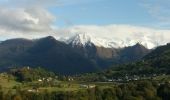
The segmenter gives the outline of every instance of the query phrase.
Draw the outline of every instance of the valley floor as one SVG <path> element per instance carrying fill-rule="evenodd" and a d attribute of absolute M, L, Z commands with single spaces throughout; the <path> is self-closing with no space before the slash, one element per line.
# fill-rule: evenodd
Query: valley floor
<path fill-rule="evenodd" d="M 132 81 L 112 82 L 88 82 L 82 81 L 84 82 L 77 81 L 71 80 L 73 81 L 60 81 L 58 80 L 46 82 L 46 81 L 39 80 L 31 82 L 20 82 L 16 81 L 13 77 L 8 75 L 9 74 L 2 73 L 0 76 L 0 100 L 144 100 L 142 99 L 151 100 L 169 100 L 170 96 L 170 75 L 165 75 L 155 76 L 154 78 L 150 79 Z M 44 99 L 47 98 L 44 96 L 49 95 L 48 99 Z M 6 95 L 10 95 L 10 98 L 7 98 Z"/>

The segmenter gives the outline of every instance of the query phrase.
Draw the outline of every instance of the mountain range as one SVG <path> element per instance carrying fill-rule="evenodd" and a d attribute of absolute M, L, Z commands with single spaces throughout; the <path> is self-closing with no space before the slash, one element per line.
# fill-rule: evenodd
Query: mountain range
<path fill-rule="evenodd" d="M 20 67 L 24 66 L 37 67 L 42 67 L 61 74 L 76 74 L 89 72 L 93 72 L 108 68 L 111 65 L 115 64 L 119 64 L 136 61 L 139 60 L 149 53 L 152 50 L 147 48 L 140 43 L 137 43 L 133 45 L 127 46 L 125 46 L 119 45 L 114 42 L 110 42 L 109 40 L 105 40 L 92 37 L 86 34 L 77 34 L 77 35 L 68 39 L 64 41 L 60 41 L 51 36 L 46 37 L 32 40 L 20 38 L 16 39 L 11 39 L 3 41 L 0 44 L 0 70 L 2 71 L 10 67 Z"/>
<path fill-rule="evenodd" d="M 113 42 L 112 40 L 108 40 L 95 37 L 92 36 L 88 34 L 78 34 L 74 36 L 66 40 L 65 39 L 65 43 L 70 45 L 70 46 L 74 48 L 79 49 L 79 52 L 80 50 L 82 54 L 89 59 L 92 59 L 96 61 L 98 65 L 98 66 L 103 67 L 105 68 L 111 64 L 117 64 L 131 62 L 136 61 L 140 59 L 151 51 L 152 50 L 148 48 L 142 44 L 137 42 L 133 42 L 133 44 L 130 40 L 130 43 L 118 43 L 121 41 L 117 41 Z M 144 41 L 143 43 L 145 43 Z M 148 44 L 150 44 L 149 42 Z"/>
<path fill-rule="evenodd" d="M 141 37 L 141 40 L 136 39 L 132 39 L 126 38 L 126 39 L 110 38 L 104 38 L 104 37 L 102 38 L 98 36 L 94 36 L 93 34 L 85 33 L 81 33 L 65 38 L 59 38 L 59 41 L 63 41 L 68 44 L 71 43 L 72 43 L 73 47 L 75 45 L 80 45 L 84 46 L 86 45 L 93 44 L 99 47 L 110 48 L 122 48 L 132 46 L 138 43 L 139 43 L 149 49 L 153 49 L 153 48 L 158 46 L 158 43 L 155 42 L 148 37 L 147 36 L 145 37 L 146 36 Z"/>

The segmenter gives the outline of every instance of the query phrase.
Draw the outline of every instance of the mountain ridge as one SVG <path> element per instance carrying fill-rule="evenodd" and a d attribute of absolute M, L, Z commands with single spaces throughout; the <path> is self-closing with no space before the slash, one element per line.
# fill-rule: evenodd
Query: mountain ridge
<path fill-rule="evenodd" d="M 38 39 L 31 40 L 27 39 L 12 39 L 0 42 L 0 65 L 4 67 L 4 68 L 8 67 L 21 66 L 28 66 L 35 67 L 40 66 L 44 68 L 49 69 L 58 73 L 65 74 L 76 74 L 81 73 L 92 72 L 108 68 L 110 65 L 115 64 L 130 62 L 136 60 L 138 60 L 148 53 L 150 50 L 145 48 L 139 44 L 137 44 L 138 49 L 135 48 L 136 46 L 114 49 L 116 48 L 109 48 L 101 47 L 97 46 L 92 43 L 89 45 L 81 45 L 77 44 L 74 46 L 65 43 L 57 40 L 53 37 L 52 36 L 49 36 Z M 0 69 L 4 69 L 1 66 Z M 128 53 L 130 54 L 132 55 L 128 55 Z M 137 50 L 138 52 L 135 51 Z"/>

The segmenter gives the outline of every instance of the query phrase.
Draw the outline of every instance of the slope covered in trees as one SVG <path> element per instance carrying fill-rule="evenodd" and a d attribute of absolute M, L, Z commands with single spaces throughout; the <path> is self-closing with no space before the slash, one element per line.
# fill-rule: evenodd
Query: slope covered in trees
<path fill-rule="evenodd" d="M 50 36 L 48 37 L 43 38 L 36 40 L 16 39 L 14 39 L 8 40 L 1 43 L 0 44 L 0 70 L 6 69 L 9 67 L 13 67 L 28 66 L 35 67 L 40 66 L 47 69 L 58 73 L 65 74 L 72 74 L 88 72 L 95 71 L 97 70 L 96 66 L 89 60 L 82 55 L 77 51 L 66 44 L 58 41 L 54 38 Z"/>
<path fill-rule="evenodd" d="M 61 42 L 57 40 L 53 37 L 51 36 L 33 40 L 23 39 L 22 38 L 16 39 L 12 39 L 0 42 L 0 71 L 5 70 L 3 69 L 8 69 L 8 67 L 15 67 L 28 66 L 35 67 L 39 66 L 57 73 L 64 74 L 76 74 L 99 71 L 99 70 L 108 68 L 110 65 L 136 61 L 139 60 L 149 52 L 151 50 L 149 50 L 140 44 L 136 44 L 136 45 L 124 48 L 120 48 L 116 49 L 114 48 L 110 48 L 98 47 L 94 45 L 88 45 L 85 47 L 80 47 L 79 45 L 72 47 L 71 45 Z"/>
<path fill-rule="evenodd" d="M 119 76 L 132 75 L 144 75 L 161 74 L 169 74 L 170 72 L 170 44 L 168 44 L 163 46 L 158 47 L 154 50 L 152 51 L 147 55 L 139 61 L 126 64 L 119 65 L 115 66 L 114 65 L 109 69 L 103 72 L 108 76 L 113 77 Z"/>

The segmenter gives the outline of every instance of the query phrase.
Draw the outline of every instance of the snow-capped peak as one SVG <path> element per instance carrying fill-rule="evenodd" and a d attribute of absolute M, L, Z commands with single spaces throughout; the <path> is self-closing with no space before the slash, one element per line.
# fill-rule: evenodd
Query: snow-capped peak
<path fill-rule="evenodd" d="M 80 33 L 82 34 L 77 34 L 69 39 L 68 39 L 66 43 L 69 44 L 73 45 L 71 46 L 79 45 L 83 46 L 95 44 L 94 45 L 101 47 L 111 48 L 115 47 L 113 48 L 118 48 L 119 46 L 119 45 L 115 43 L 117 42 L 110 41 L 107 39 L 106 39 L 102 38 L 104 39 L 98 38 L 90 34 L 84 33 Z"/>
<path fill-rule="evenodd" d="M 83 33 L 79 33 L 81 34 L 76 34 L 76 35 L 70 38 L 68 38 L 64 41 L 68 44 L 71 44 L 73 47 L 79 45 L 79 46 L 83 46 L 84 47 L 88 45 L 91 46 L 92 44 L 96 46 L 108 48 L 121 48 L 135 45 L 135 44 L 139 43 L 146 47 L 146 48 L 150 49 L 154 47 L 156 47 L 155 43 L 150 40 L 149 38 L 145 37 L 141 38 L 140 40 L 138 39 L 139 40 L 135 39 L 128 39 L 128 38 L 123 40 L 119 39 L 111 38 L 112 39 L 105 38 L 101 38 L 91 35 L 93 34 Z"/>
<path fill-rule="evenodd" d="M 67 43 L 71 43 L 73 45 L 83 45 L 84 46 L 88 44 L 89 43 L 91 43 L 91 38 L 93 38 L 89 35 L 84 33 L 82 34 L 77 34 L 69 39 L 68 39 Z"/>

